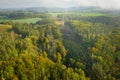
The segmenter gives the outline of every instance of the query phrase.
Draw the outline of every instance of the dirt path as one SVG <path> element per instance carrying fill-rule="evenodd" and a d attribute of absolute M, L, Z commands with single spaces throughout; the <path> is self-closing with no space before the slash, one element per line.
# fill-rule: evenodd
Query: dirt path
<path fill-rule="evenodd" d="M 61 31 L 63 35 L 63 37 L 64 39 L 76 41 L 78 36 L 77 35 L 72 29 L 72 28 L 67 25 L 64 25 L 61 29 Z"/>

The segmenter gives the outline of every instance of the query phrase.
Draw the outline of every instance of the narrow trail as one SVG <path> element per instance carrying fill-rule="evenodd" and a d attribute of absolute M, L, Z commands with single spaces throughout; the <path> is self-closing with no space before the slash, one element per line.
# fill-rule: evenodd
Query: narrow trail
<path fill-rule="evenodd" d="M 78 59 L 82 57 L 83 60 L 84 58 L 84 61 L 88 62 L 88 65 L 87 66 L 91 67 L 93 62 L 92 60 L 91 62 L 91 58 L 89 57 L 91 57 L 87 47 L 85 47 L 83 43 L 81 42 L 83 42 L 80 36 L 78 36 L 76 32 L 69 26 L 68 25 L 64 25 L 63 27 L 62 25 L 61 32 L 63 35 L 64 43 L 65 41 L 64 45 L 67 50 L 69 54 L 67 55 L 71 55 L 69 56 L 77 59 Z"/>
<path fill-rule="evenodd" d="M 69 40 L 74 41 L 78 41 L 77 38 L 78 37 L 76 33 L 72 30 L 72 28 L 67 25 L 64 25 L 63 27 L 62 25 L 61 32 L 63 34 L 63 38 Z"/>

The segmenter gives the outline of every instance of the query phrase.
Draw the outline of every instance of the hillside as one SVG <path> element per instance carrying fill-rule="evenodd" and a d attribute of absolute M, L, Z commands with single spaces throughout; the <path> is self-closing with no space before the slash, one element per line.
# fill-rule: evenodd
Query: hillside
<path fill-rule="evenodd" d="M 120 18 L 117 16 L 113 16 L 107 13 L 99 12 L 68 12 L 60 12 L 44 13 L 33 11 L 26 11 L 24 12 L 20 10 L 20 11 L 14 10 L 16 11 L 5 10 L 5 13 L 4 11 L 0 12 L 0 68 L 0 80 L 120 80 L 120 44 Z M 96 8 L 92 9 L 96 10 Z"/>

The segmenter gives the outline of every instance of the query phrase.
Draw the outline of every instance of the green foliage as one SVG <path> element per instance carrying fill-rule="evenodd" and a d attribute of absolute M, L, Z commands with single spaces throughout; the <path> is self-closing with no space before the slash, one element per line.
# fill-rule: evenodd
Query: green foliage
<path fill-rule="evenodd" d="M 119 72 L 120 67 L 117 66 L 115 67 L 116 60 L 115 62 L 116 57 L 115 57 L 119 51 L 120 50 L 118 45 L 120 44 L 119 38 L 120 36 L 118 30 L 119 32 L 119 25 L 115 24 L 118 20 L 114 18 L 112 21 L 111 18 L 110 20 L 111 16 L 108 21 L 108 17 L 99 17 L 94 21 L 98 21 L 97 23 L 93 22 L 91 22 L 95 20 L 90 17 L 89 17 L 91 21 L 89 23 L 88 20 L 74 20 L 66 21 L 65 24 L 68 28 L 73 30 L 74 32 L 74 34 L 78 34 L 78 36 L 76 37 L 74 37 L 74 41 L 73 41 L 66 37 L 64 37 L 64 46 L 65 46 L 68 51 L 69 49 L 67 56 L 66 55 L 66 60 L 65 64 L 68 66 L 72 66 L 74 68 L 78 67 L 83 68 L 87 76 L 94 80 L 108 80 L 106 79 L 112 80 L 119 79 L 119 77 L 117 77 L 114 75 L 114 71 L 118 71 Z M 82 62 L 83 63 L 78 63 L 78 61 Z M 117 70 L 115 70 L 113 69 L 117 68 Z M 114 19 L 117 20 L 117 21 L 114 21 Z M 103 21 L 106 20 L 106 22 Z M 72 46 L 72 47 L 70 46 L 71 44 Z M 116 64 L 119 65 L 119 63 Z M 71 59 L 69 58 L 72 57 Z M 65 34 L 64 36 L 66 36 Z M 98 19 L 99 18 L 101 19 Z M 64 32 L 63 33 L 64 35 Z M 119 76 L 119 73 L 118 74 Z"/>
<path fill-rule="evenodd" d="M 43 19 L 33 24 L 29 23 L 19 23 L 14 22 L 14 23 L 10 21 L 6 22 L 2 22 L 0 26 L 0 76 L 0 80 L 91 80 L 119 80 L 120 78 L 120 56 L 120 29 L 119 18 L 113 17 L 98 16 L 96 17 L 83 17 L 79 16 L 79 13 L 75 13 L 78 15 L 70 14 L 71 15 L 66 14 L 62 14 L 58 16 L 62 21 L 63 18 L 65 22 L 65 24 L 61 26 L 56 24 L 55 23 L 56 20 L 52 17 L 46 14 L 38 13 L 24 13 L 20 12 L 12 13 L 9 12 L 9 16 L 8 13 L 2 12 L 4 13 L 0 13 L 2 15 L 0 16 L 5 16 L 10 18 L 13 19 L 24 19 L 37 17 L 40 18 L 42 17 Z"/>

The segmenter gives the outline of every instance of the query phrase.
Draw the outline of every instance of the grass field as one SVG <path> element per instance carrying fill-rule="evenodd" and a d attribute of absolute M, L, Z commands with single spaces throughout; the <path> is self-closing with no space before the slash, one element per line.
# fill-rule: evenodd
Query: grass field
<path fill-rule="evenodd" d="M 2 33 L 11 28 L 13 27 L 10 25 L 6 25 L 0 24 L 0 33 Z"/>
<path fill-rule="evenodd" d="M 27 19 L 15 19 L 17 20 L 8 19 L 10 20 L 6 19 L 0 19 L 0 22 L 5 21 L 9 21 L 9 20 L 13 22 L 24 23 L 35 23 L 40 20 L 42 19 L 40 18 L 29 18 Z"/>
<path fill-rule="evenodd" d="M 0 19 L 5 19 L 7 17 L 5 16 L 0 16 Z"/>
<path fill-rule="evenodd" d="M 57 15 L 64 14 L 71 14 L 84 16 L 108 16 L 108 14 L 101 13 L 97 13 L 87 12 L 62 12 L 58 13 L 54 12 L 55 13 L 48 13 L 56 17 Z"/>
<path fill-rule="evenodd" d="M 22 19 L 12 20 L 13 22 L 26 23 L 35 23 L 40 20 L 42 19 L 40 18 L 29 18 L 27 19 Z"/>

